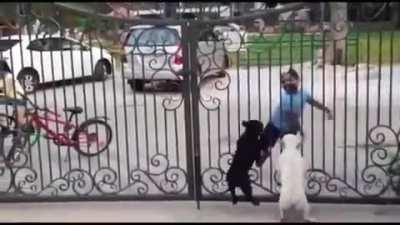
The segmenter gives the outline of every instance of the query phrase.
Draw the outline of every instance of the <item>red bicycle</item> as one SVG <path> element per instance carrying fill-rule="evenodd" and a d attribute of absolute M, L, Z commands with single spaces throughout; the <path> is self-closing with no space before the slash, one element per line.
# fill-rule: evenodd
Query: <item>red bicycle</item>
<path fill-rule="evenodd" d="M 19 140 L 24 147 L 28 141 L 31 146 L 38 142 L 40 136 L 41 130 L 45 131 L 44 137 L 52 140 L 56 145 L 63 146 L 71 146 L 81 154 L 87 156 L 95 156 L 106 150 L 112 139 L 112 130 L 109 124 L 106 122 L 107 118 L 103 116 L 88 119 L 80 124 L 76 124 L 72 123 L 72 119 L 83 111 L 81 107 L 70 107 L 64 108 L 64 112 L 71 113 L 68 120 L 62 119 L 60 115 L 50 110 L 46 107 L 42 108 L 33 103 L 27 96 L 22 95 L 25 100 L 27 100 L 34 109 L 26 109 L 26 116 L 28 120 L 28 124 L 33 128 L 31 132 L 27 132 L 23 140 Z M 1 117 L 6 118 L 7 128 L 14 127 L 11 131 L 0 125 L 1 129 L 1 133 L 15 137 L 16 133 L 15 118 L 7 115 L 1 115 Z M 10 149 L 9 153 L 6 158 L 8 162 L 11 157 L 17 151 L 15 146 L 15 140 L 13 145 Z M 62 132 L 57 132 L 49 126 L 52 124 L 61 124 L 62 128 Z M 4 138 L 2 138 L 2 146 L 4 149 Z M 38 112 L 44 112 L 43 116 Z"/>

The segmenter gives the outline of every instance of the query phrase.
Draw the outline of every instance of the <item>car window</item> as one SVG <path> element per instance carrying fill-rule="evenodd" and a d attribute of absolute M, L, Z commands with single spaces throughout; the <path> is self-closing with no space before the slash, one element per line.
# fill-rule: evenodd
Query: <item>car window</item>
<path fill-rule="evenodd" d="M 16 44 L 20 42 L 20 40 L 15 40 L 9 39 L 11 40 L 0 40 L 0 52 L 6 51 L 10 49 Z"/>
<path fill-rule="evenodd" d="M 28 50 L 39 51 L 49 51 L 51 47 L 51 42 L 47 39 L 37 39 L 32 41 L 31 41 L 27 47 Z"/>
<path fill-rule="evenodd" d="M 155 46 L 153 45 L 170 46 L 177 45 L 179 42 L 179 35 L 177 31 L 178 30 L 167 28 L 150 28 L 146 29 L 142 28 L 140 29 L 136 29 L 132 30 L 131 34 L 130 34 L 126 44 L 128 46 Z"/>
<path fill-rule="evenodd" d="M 78 42 L 76 41 L 65 39 L 60 39 L 60 43 L 62 51 L 63 50 L 77 50 L 84 49 L 84 46 Z"/>
<path fill-rule="evenodd" d="M 81 49 L 82 45 L 78 42 L 71 41 L 64 38 L 47 38 L 43 39 L 38 39 L 31 41 L 27 48 L 27 49 L 37 51 L 58 51 L 73 50 L 77 50 Z"/>

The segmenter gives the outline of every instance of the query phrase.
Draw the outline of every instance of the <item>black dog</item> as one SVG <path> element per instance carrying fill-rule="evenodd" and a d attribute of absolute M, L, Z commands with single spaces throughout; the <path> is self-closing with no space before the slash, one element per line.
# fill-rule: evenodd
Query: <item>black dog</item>
<path fill-rule="evenodd" d="M 259 136 L 263 129 L 263 123 L 257 120 L 251 120 L 247 121 L 243 121 L 242 125 L 246 128 L 244 133 L 240 137 L 237 142 L 237 149 L 234 156 L 233 161 L 228 171 L 227 176 L 228 187 L 232 197 L 232 203 L 235 204 L 238 202 L 238 198 L 235 193 L 235 188 L 240 187 L 242 191 L 245 195 L 247 201 L 251 201 L 255 205 L 259 205 L 259 201 L 253 198 L 252 193 L 252 189 L 249 175 L 249 171 L 255 161 L 259 159 L 260 155 L 261 144 L 259 140 Z"/>

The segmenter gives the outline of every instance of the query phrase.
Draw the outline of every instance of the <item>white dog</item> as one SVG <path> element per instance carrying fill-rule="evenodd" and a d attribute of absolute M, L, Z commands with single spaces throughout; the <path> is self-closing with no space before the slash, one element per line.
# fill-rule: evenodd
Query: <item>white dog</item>
<path fill-rule="evenodd" d="M 302 142 L 300 134 L 295 135 L 291 134 L 287 134 L 282 138 L 281 142 L 283 150 L 278 159 L 278 166 L 280 177 L 281 185 L 279 203 L 281 222 L 310 222 L 314 220 L 309 217 L 309 205 L 306 197 L 305 190 L 306 164 L 299 150 L 301 146 Z"/>

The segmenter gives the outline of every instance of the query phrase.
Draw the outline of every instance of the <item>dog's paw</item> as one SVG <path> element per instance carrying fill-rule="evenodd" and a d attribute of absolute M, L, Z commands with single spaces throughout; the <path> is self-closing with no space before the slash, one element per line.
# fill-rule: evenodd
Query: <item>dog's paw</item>
<path fill-rule="evenodd" d="M 235 205 L 238 203 L 238 199 L 239 198 L 235 197 L 233 198 L 232 199 L 232 204 Z"/>

